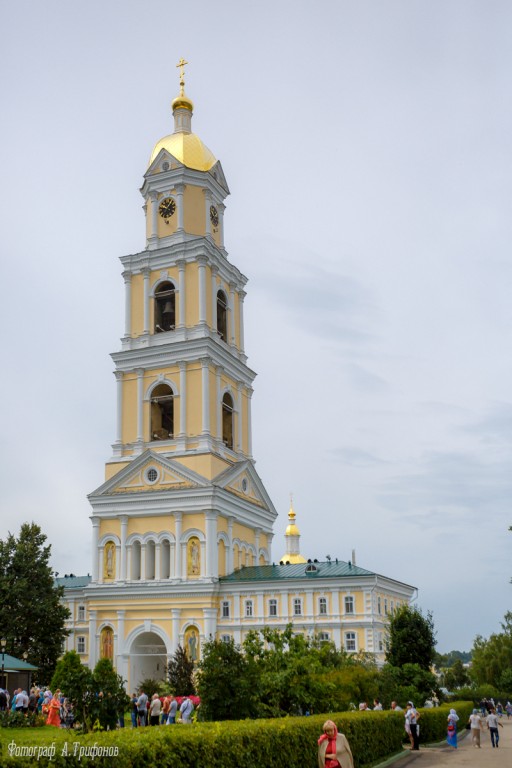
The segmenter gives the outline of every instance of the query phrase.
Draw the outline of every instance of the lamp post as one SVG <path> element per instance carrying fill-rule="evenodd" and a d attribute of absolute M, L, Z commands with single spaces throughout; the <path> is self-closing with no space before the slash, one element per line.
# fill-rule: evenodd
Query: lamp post
<path fill-rule="evenodd" d="M 30 673 L 28 670 L 27 675 L 27 682 L 26 684 L 27 688 L 27 692 L 30 688 Z M 27 662 L 28 656 L 28 652 L 25 650 L 22 655 L 23 657 L 24 662 Z"/>
<path fill-rule="evenodd" d="M 1 648 L 2 652 L 2 656 L 1 677 L 1 687 L 5 689 L 6 685 L 5 684 L 4 666 L 5 654 L 5 650 L 7 643 L 7 639 L 3 636 L 0 641 Z"/>

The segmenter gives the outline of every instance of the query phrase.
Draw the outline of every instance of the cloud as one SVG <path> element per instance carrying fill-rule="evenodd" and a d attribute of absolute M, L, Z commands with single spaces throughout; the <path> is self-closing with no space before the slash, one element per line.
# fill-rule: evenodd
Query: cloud
<path fill-rule="evenodd" d="M 384 460 L 371 453 L 354 446 L 348 446 L 344 447 L 341 447 L 330 450 L 329 453 L 342 461 L 346 465 L 354 467 L 372 467 L 376 465 L 382 465 L 386 463 Z"/>

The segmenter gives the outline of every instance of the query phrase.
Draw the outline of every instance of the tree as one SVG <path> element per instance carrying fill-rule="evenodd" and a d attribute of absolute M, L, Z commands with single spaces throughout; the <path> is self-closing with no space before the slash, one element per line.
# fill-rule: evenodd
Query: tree
<path fill-rule="evenodd" d="M 169 684 L 175 696 L 184 696 L 189 695 L 195 692 L 195 688 L 193 678 L 195 669 L 194 662 L 190 660 L 184 648 L 179 644 L 172 658 L 168 663 L 167 668 L 167 673 Z"/>
<path fill-rule="evenodd" d="M 131 701 L 125 691 L 122 678 L 116 673 L 109 659 L 101 659 L 92 671 L 81 663 L 79 655 L 73 650 L 65 653 L 58 663 L 51 681 L 52 690 L 60 689 L 73 705 L 76 721 L 81 724 L 86 733 L 97 723 L 104 729 L 116 727 L 119 716 L 123 714 Z"/>
<path fill-rule="evenodd" d="M 470 671 L 470 675 L 479 685 L 486 684 L 499 688 L 503 674 L 512 667 L 512 612 L 506 612 L 502 626 L 503 632 L 492 634 L 487 641 L 479 635 L 475 638 L 472 655 L 472 665 Z"/>
<path fill-rule="evenodd" d="M 248 717 L 254 717 L 257 711 L 256 700 L 256 681 L 250 660 L 243 652 L 241 648 L 231 639 L 227 642 L 216 640 L 209 640 L 202 646 L 202 657 L 198 667 L 198 692 L 201 699 L 201 717 L 206 720 L 242 719 Z"/>
<path fill-rule="evenodd" d="M 431 670 L 435 653 L 435 633 L 432 615 L 429 611 L 425 617 L 419 608 L 403 604 L 390 615 L 388 633 L 386 644 L 386 661 L 393 666 L 401 667 L 405 664 L 418 664 L 423 670 Z"/>
<path fill-rule="evenodd" d="M 459 659 L 454 662 L 454 664 L 444 672 L 444 683 L 445 687 L 452 691 L 466 686 L 470 683 L 470 678 L 461 660 Z"/>
<path fill-rule="evenodd" d="M 46 537 L 35 523 L 23 523 L 18 539 L 10 533 L 5 541 L 0 541 L 0 624 L 2 633 L 7 639 L 6 652 L 20 658 L 24 652 L 28 653 L 28 662 L 38 667 L 38 671 L 34 676 L 37 682 L 42 683 L 49 681 L 62 652 L 64 640 L 68 633 L 64 625 L 70 614 L 68 610 L 61 602 L 64 591 L 62 587 L 55 588 L 53 573 L 49 563 L 51 547 L 45 545 Z"/>

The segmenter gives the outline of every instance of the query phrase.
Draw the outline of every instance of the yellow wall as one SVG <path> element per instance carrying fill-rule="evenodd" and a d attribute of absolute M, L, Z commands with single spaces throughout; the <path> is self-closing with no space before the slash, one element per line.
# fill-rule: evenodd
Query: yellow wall
<path fill-rule="evenodd" d="M 205 236 L 206 206 L 205 197 L 201 188 L 186 185 L 183 198 L 184 204 L 184 226 L 187 233 Z"/>
<path fill-rule="evenodd" d="M 135 374 L 125 374 L 123 378 L 122 419 L 122 437 L 123 443 L 132 442 L 136 440 L 137 424 L 137 380 Z"/>

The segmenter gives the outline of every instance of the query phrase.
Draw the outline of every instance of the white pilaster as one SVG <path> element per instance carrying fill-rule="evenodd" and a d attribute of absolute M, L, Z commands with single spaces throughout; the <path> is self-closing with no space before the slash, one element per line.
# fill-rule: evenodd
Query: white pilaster
<path fill-rule="evenodd" d="M 143 443 L 143 407 L 144 403 L 143 398 L 143 382 L 144 370 L 141 368 L 136 369 L 137 379 L 137 443 Z"/>
<path fill-rule="evenodd" d="M 242 433 L 243 419 L 242 417 L 243 407 L 242 388 L 243 384 L 240 380 L 237 384 L 237 390 L 238 394 L 237 399 L 237 408 L 238 412 L 237 425 L 237 451 L 241 453 L 243 449 L 242 438 Z"/>
<path fill-rule="evenodd" d="M 175 534 L 176 540 L 175 563 L 175 574 L 174 574 L 176 578 L 182 578 L 181 567 L 181 548 L 182 526 L 182 513 L 178 511 L 175 515 Z"/>
<path fill-rule="evenodd" d="M 217 512 L 213 510 L 204 510 L 205 520 L 206 552 L 205 576 L 208 578 L 214 578 L 218 577 L 218 573 L 217 522 Z"/>
<path fill-rule="evenodd" d="M 159 193 L 155 192 L 150 193 L 151 207 L 151 224 L 149 240 L 148 244 L 150 249 L 155 249 L 158 245 L 158 194 Z"/>
<path fill-rule="evenodd" d="M 255 530 L 255 540 L 256 556 L 256 560 L 255 565 L 258 566 L 259 564 L 259 559 L 260 539 L 261 529 L 257 528 Z"/>
<path fill-rule="evenodd" d="M 198 279 L 199 283 L 198 287 L 199 291 L 199 323 L 202 325 L 206 324 L 206 266 L 207 260 L 205 256 L 201 256 L 197 258 L 198 268 Z"/>
<path fill-rule="evenodd" d="M 211 269 L 211 293 L 212 315 L 212 319 L 211 326 L 213 332 L 217 332 L 217 283 L 218 267 L 212 264 Z"/>
<path fill-rule="evenodd" d="M 146 581 L 146 542 L 141 543 L 140 560 L 140 574 L 141 580 Z"/>
<path fill-rule="evenodd" d="M 149 303 L 150 299 L 149 292 L 150 270 L 148 266 L 142 270 L 143 276 L 143 325 L 144 323 L 143 331 L 144 335 L 149 333 Z"/>
<path fill-rule="evenodd" d="M 177 221 L 177 232 L 184 232 L 184 205 L 183 198 L 184 190 L 185 186 L 181 184 L 175 186 L 176 192 Z"/>
<path fill-rule="evenodd" d="M 124 280 L 125 288 L 125 337 L 128 338 L 131 336 L 131 299 L 132 277 L 131 272 L 125 271 L 122 275 Z"/>
<path fill-rule="evenodd" d="M 242 290 L 238 291 L 239 315 L 239 344 L 240 352 L 244 354 L 244 321 L 243 304 L 246 292 Z"/>
<path fill-rule="evenodd" d="M 252 457 L 252 419 L 251 410 L 253 389 L 249 387 L 246 388 L 247 396 L 247 444 L 248 442 L 247 452 L 249 457 Z"/>
<path fill-rule="evenodd" d="M 186 320 L 185 309 L 186 305 L 185 294 L 185 271 L 186 263 L 184 259 L 181 259 L 177 261 L 178 271 L 178 328 L 184 328 L 186 324 Z"/>
<path fill-rule="evenodd" d="M 219 220 L 218 230 L 220 247 L 224 249 L 224 212 L 226 206 L 222 203 L 218 203 L 217 208 Z"/>
<path fill-rule="evenodd" d="M 257 600 L 256 611 L 257 619 L 261 622 L 264 618 L 264 597 L 262 592 L 257 592 Z"/>
<path fill-rule="evenodd" d="M 220 366 L 216 366 L 215 370 L 216 376 L 216 437 L 220 442 L 222 439 L 222 415 L 221 392 L 221 375 L 224 369 Z"/>
<path fill-rule="evenodd" d="M 207 435 L 210 431 L 210 405 L 209 382 L 209 358 L 201 358 L 200 363 L 201 363 L 202 383 L 202 433 Z"/>
<path fill-rule="evenodd" d="M 123 655 L 124 651 L 125 627 L 125 610 L 117 610 L 117 634 L 118 638 L 117 651 L 117 656 Z M 116 664 L 116 667 L 119 667 L 119 664 Z"/>
<path fill-rule="evenodd" d="M 100 519 L 94 516 L 91 518 L 93 529 L 92 534 L 93 538 L 92 543 L 92 555 L 93 559 L 92 566 L 92 582 L 98 582 L 99 566 L 99 533 Z"/>
<path fill-rule="evenodd" d="M 233 559 L 233 525 L 236 520 L 232 517 L 228 517 L 228 538 L 229 542 L 227 551 L 226 556 L 227 560 L 226 565 L 227 573 L 228 575 L 233 572 L 234 568 Z"/>
<path fill-rule="evenodd" d="M 179 394 L 180 418 L 179 435 L 177 436 L 184 438 L 186 434 L 186 409 L 187 405 L 186 396 L 186 362 L 179 360 L 178 364 L 180 372 L 180 390 Z"/>
<path fill-rule="evenodd" d="M 203 608 L 204 622 L 204 635 L 206 640 L 213 639 L 215 638 L 217 629 L 217 610 L 214 608 Z"/>
<path fill-rule="evenodd" d="M 116 415 L 116 438 L 115 442 L 119 445 L 122 444 L 122 433 L 123 421 L 122 417 L 123 403 L 123 373 L 119 371 L 115 371 L 116 385 L 116 398 L 117 402 Z"/>

